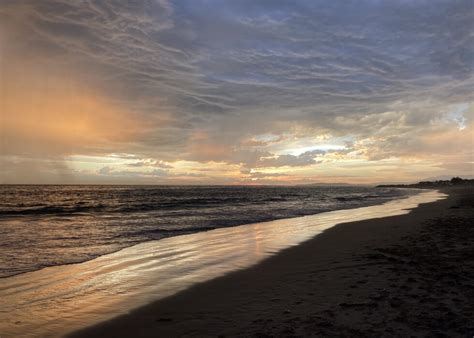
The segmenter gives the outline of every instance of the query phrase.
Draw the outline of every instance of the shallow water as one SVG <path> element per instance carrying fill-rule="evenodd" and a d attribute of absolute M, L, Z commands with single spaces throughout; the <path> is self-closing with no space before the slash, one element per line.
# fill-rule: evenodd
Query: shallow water
<path fill-rule="evenodd" d="M 198 283 L 215 278 L 229 272 L 248 267 L 284 249 L 298 244 L 339 223 L 405 214 L 420 204 L 443 199 L 447 195 L 434 191 L 426 191 L 403 199 L 393 200 L 381 205 L 334 211 L 308 216 L 249 224 L 235 227 L 217 229 L 142 243 L 83 263 L 51 267 L 11 277 L 0 279 L 0 334 L 2 338 L 7 337 L 60 336 L 72 331 L 125 313 L 134 308 L 176 293 Z"/>
<path fill-rule="evenodd" d="M 0 278 L 47 267 L 81 262 L 143 242 L 218 228 L 307 215 L 334 210 L 379 204 L 414 192 L 409 189 L 377 188 L 361 186 L 326 186 L 322 187 L 306 186 L 271 187 L 227 186 L 56 186 L 45 185 L 28 186 L 0 185 Z"/>

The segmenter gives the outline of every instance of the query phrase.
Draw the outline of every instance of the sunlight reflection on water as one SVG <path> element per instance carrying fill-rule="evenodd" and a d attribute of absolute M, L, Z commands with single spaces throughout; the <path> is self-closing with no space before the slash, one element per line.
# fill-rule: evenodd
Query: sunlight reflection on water
<path fill-rule="evenodd" d="M 60 336 L 79 328 L 117 316 L 146 303 L 174 294 L 191 286 L 236 270 L 248 267 L 281 250 L 298 244 L 339 223 L 405 214 L 420 204 L 442 199 L 447 196 L 436 191 L 426 191 L 407 198 L 391 201 L 381 205 L 328 212 L 309 216 L 218 229 L 143 243 L 83 263 L 52 267 L 7 278 L 0 279 L 0 337 L 56 336 Z"/>

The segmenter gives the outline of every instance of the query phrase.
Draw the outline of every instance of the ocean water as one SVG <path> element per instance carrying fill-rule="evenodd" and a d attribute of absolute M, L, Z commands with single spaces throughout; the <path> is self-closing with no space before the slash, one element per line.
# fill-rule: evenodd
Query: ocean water
<path fill-rule="evenodd" d="M 204 186 L 200 187 L 176 186 L 23 186 L 2 185 L 0 189 L 0 277 L 6 277 L 51 266 L 82 262 L 143 242 L 226 227 L 315 214 L 328 211 L 361 207 L 379 204 L 416 193 L 411 189 L 400 189 L 351 186 L 300 186 L 294 187 Z"/>
<path fill-rule="evenodd" d="M 195 285 L 256 264 L 273 255 L 310 239 L 338 224 L 407 214 L 421 204 L 443 199 L 447 196 L 434 190 L 423 190 L 406 197 L 387 201 L 382 204 L 320 213 L 313 215 L 275 220 L 232 227 L 225 227 L 178 236 L 173 236 L 156 241 L 148 241 L 77 264 L 59 265 L 0 279 L 0 334 L 2 338 L 12 337 L 62 337 L 73 331 L 93 325 L 124 314 L 143 305 L 171 296 Z"/>

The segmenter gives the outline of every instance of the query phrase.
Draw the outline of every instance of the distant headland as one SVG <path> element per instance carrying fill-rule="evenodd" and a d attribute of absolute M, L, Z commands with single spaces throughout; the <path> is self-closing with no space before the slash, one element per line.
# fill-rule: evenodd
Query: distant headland
<path fill-rule="evenodd" d="M 376 187 L 391 187 L 412 188 L 428 188 L 461 186 L 464 187 L 470 186 L 474 187 L 474 179 L 465 179 L 458 177 L 454 177 L 449 180 L 424 181 L 412 184 L 389 184 L 379 185 Z"/>

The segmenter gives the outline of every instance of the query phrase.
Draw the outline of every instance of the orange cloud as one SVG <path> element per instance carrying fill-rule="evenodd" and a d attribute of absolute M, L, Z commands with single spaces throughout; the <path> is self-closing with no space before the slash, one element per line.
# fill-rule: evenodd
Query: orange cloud
<path fill-rule="evenodd" d="M 135 135 L 140 132 L 143 127 L 143 122 L 132 114 L 108 99 L 98 91 L 88 88 L 86 83 L 78 84 L 80 78 L 70 74 L 57 74 L 35 69 L 22 70 L 19 64 L 4 73 L 5 87 L 2 94 L 1 118 L 2 140 L 2 154 L 35 156 L 50 155 L 69 155 L 81 153 L 86 150 L 90 153 L 107 151 L 116 152 L 121 143 L 132 141 Z"/>

